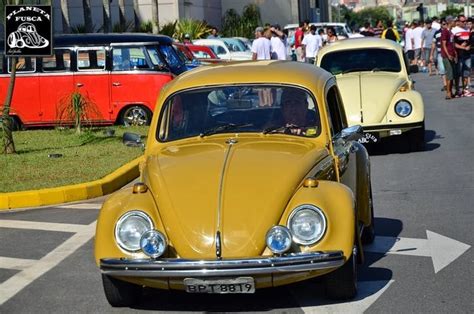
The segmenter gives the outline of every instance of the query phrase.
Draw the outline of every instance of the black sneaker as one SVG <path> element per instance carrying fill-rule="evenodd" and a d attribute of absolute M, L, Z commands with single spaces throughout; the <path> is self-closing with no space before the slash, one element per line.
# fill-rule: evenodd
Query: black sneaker
<path fill-rule="evenodd" d="M 441 89 L 441 91 L 446 91 L 446 86 L 443 86 Z"/>

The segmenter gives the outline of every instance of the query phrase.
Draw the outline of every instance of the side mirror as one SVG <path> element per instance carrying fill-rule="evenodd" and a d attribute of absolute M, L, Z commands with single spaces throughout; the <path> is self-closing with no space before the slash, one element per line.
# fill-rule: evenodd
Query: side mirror
<path fill-rule="evenodd" d="M 144 148 L 144 144 L 141 139 L 141 136 L 138 134 L 129 132 L 125 132 L 123 135 L 122 141 L 125 146 L 132 147 L 140 147 Z"/>
<path fill-rule="evenodd" d="M 362 126 L 359 125 L 355 125 L 350 127 L 345 128 L 338 134 L 334 137 L 334 141 L 341 139 L 345 141 L 355 141 L 363 137 L 363 131 Z"/>

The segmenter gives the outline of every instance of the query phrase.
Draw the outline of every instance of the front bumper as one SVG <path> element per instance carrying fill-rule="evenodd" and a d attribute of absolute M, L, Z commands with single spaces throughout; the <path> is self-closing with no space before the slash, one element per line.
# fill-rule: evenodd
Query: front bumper
<path fill-rule="evenodd" d="M 398 134 L 391 134 L 390 132 L 396 131 L 400 131 L 400 134 L 405 133 L 410 130 L 418 128 L 422 128 L 424 125 L 424 120 L 419 122 L 400 124 L 387 124 L 381 125 L 363 126 L 363 129 L 364 133 L 378 134 L 379 137 L 385 137 L 393 135 L 400 135 Z M 394 132 L 397 133 L 399 132 Z"/>
<path fill-rule="evenodd" d="M 295 254 L 290 254 L 278 257 L 267 257 L 243 259 L 201 260 L 177 259 L 178 258 L 149 259 L 105 258 L 100 260 L 100 269 L 105 274 L 113 276 L 159 278 L 166 277 L 192 277 L 197 278 L 202 277 L 225 276 L 258 275 L 299 272 L 337 268 L 344 264 L 345 259 L 342 251 L 330 251 L 326 252 L 319 252 Z"/>

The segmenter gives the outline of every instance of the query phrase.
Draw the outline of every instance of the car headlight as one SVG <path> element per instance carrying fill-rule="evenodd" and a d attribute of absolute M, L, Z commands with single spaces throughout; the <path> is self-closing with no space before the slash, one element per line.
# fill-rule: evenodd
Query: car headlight
<path fill-rule="evenodd" d="M 319 241 L 323 236 L 326 230 L 326 219 L 322 211 L 318 207 L 309 204 L 305 205 L 301 205 L 294 209 L 289 218 L 288 223 L 289 228 L 293 236 L 293 241 L 303 245 L 311 245 Z"/>
<path fill-rule="evenodd" d="M 267 246 L 273 253 L 278 254 L 284 253 L 290 249 L 292 242 L 292 236 L 290 232 L 287 227 L 281 226 L 274 226 L 266 233 L 266 242 Z"/>
<path fill-rule="evenodd" d="M 124 249 L 128 251 L 134 252 L 140 250 L 140 240 L 143 234 L 148 230 L 153 229 L 153 224 L 151 219 L 148 215 L 141 211 L 130 211 L 123 215 L 118 221 L 115 227 L 115 238 L 119 246 Z"/>
<path fill-rule="evenodd" d="M 395 111 L 398 116 L 402 117 L 406 117 L 411 114 L 412 110 L 412 106 L 411 103 L 405 100 L 401 100 L 397 102 L 395 106 Z"/>
<path fill-rule="evenodd" d="M 157 258 L 161 256 L 165 251 L 167 247 L 167 242 L 165 236 L 160 232 L 156 230 L 152 229 L 145 232 L 142 236 L 140 240 L 140 246 L 144 254 L 152 258 Z"/>

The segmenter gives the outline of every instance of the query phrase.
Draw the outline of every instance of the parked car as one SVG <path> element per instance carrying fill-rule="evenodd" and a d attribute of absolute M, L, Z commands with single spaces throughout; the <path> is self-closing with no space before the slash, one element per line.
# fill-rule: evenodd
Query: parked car
<path fill-rule="evenodd" d="M 203 63 L 216 63 L 224 61 L 218 57 L 212 49 L 206 46 L 187 44 L 186 45 L 191 51 L 196 59 L 197 59 Z"/>
<path fill-rule="evenodd" d="M 374 230 L 369 157 L 363 145 L 354 141 L 362 134 L 359 126 L 348 127 L 335 78 L 329 73 L 312 65 L 287 61 L 262 61 L 205 67 L 185 73 L 169 84 L 159 97 L 155 116 L 150 127 L 139 182 L 133 186 L 114 193 L 103 205 L 99 214 L 95 239 L 95 260 L 101 271 L 106 298 L 112 306 L 129 306 L 138 301 L 144 287 L 184 290 L 190 293 L 253 293 L 257 289 L 279 286 L 324 275 L 327 295 L 332 298 L 353 298 L 356 293 L 357 263 L 363 261 L 362 242 L 369 243 L 374 240 Z"/>
<path fill-rule="evenodd" d="M 318 30 L 323 29 L 326 35 L 328 27 L 333 27 L 339 40 L 342 39 L 364 37 L 357 33 L 353 33 L 349 26 L 345 23 L 327 22 L 318 22 L 316 23 L 314 22 L 309 25 L 315 25 Z M 288 24 L 283 28 L 288 30 L 288 36 L 291 43 L 294 43 L 294 34 L 296 30 L 299 26 L 298 24 Z"/>
<path fill-rule="evenodd" d="M 243 37 L 233 37 L 241 41 L 245 44 L 246 48 L 246 50 L 247 50 L 251 51 L 252 41 L 250 39 Z"/>
<path fill-rule="evenodd" d="M 194 57 L 194 55 L 187 45 L 183 44 L 184 43 L 173 42 L 173 46 L 181 60 L 185 63 L 188 70 L 194 69 L 195 68 L 201 65 L 201 63 L 198 59 Z"/>
<path fill-rule="evenodd" d="M 374 142 L 381 138 L 396 135 L 405 135 L 412 150 L 421 150 L 424 146 L 424 134 L 425 130 L 424 113 L 424 104 L 421 94 L 414 89 L 414 83 L 409 74 L 409 63 L 400 45 L 390 40 L 375 38 L 361 38 L 348 41 L 341 41 L 320 50 L 318 54 L 317 64 L 331 73 L 336 77 L 347 114 L 349 125 L 362 125 L 367 137 L 363 140 Z"/>
<path fill-rule="evenodd" d="M 232 45 L 229 41 L 225 41 L 222 39 L 199 39 L 194 41 L 193 40 L 193 44 L 198 45 L 202 45 L 210 47 L 217 55 L 220 59 L 236 61 L 237 60 L 252 60 L 252 53 L 249 51 L 242 51 L 237 44 Z"/>
<path fill-rule="evenodd" d="M 114 123 L 140 125 L 150 123 L 157 96 L 163 86 L 177 75 L 185 71 L 186 67 L 172 47 L 172 39 L 166 36 L 139 34 L 80 34 L 76 35 L 63 35 L 54 37 L 54 51 L 52 56 L 44 57 L 19 57 L 16 68 L 17 73 L 11 111 L 16 127 L 51 126 L 58 124 L 58 105 L 76 90 L 87 96 L 94 103 L 99 114 L 95 117 L 92 123 L 106 125 Z M 10 74 L 10 61 L 0 52 L 0 100 L 5 100 Z"/>

